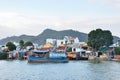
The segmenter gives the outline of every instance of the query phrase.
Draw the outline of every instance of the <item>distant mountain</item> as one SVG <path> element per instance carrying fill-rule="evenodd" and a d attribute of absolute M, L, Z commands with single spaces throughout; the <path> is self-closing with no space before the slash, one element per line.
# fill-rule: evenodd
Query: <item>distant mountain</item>
<path fill-rule="evenodd" d="M 78 37 L 81 42 L 87 42 L 88 38 L 88 35 L 85 33 L 80 32 L 72 30 L 67 30 L 59 31 L 48 29 L 45 30 L 40 34 L 37 36 L 30 36 L 26 35 L 16 36 L 8 37 L 1 40 L 0 39 L 0 44 L 3 45 L 7 42 L 9 41 L 13 41 L 18 42 L 21 40 L 28 41 L 30 41 L 34 43 L 38 43 L 40 45 L 45 43 L 47 38 L 59 39 L 63 39 L 65 35 L 66 36 L 69 36 Z M 119 39 L 120 39 L 119 37 L 114 36 L 114 42 L 115 42 Z"/>
<path fill-rule="evenodd" d="M 13 41 L 18 42 L 21 40 L 27 41 L 32 39 L 30 38 L 34 38 L 35 36 L 22 35 L 20 36 L 14 36 L 5 38 L 0 40 L 0 45 L 3 45 L 9 41 Z"/>
<path fill-rule="evenodd" d="M 32 39 L 30 40 L 33 42 L 40 44 L 44 44 L 47 38 L 59 39 L 63 39 L 65 35 L 66 36 L 71 36 L 78 37 L 80 41 L 85 41 L 86 42 L 88 37 L 87 34 L 76 31 L 72 30 L 71 30 L 57 31 L 49 29 L 47 29 L 42 32 L 44 33 L 39 34 L 39 35 Z"/>
<path fill-rule="evenodd" d="M 119 39 L 120 41 L 120 38 L 116 36 L 113 36 L 113 40 L 114 38 L 113 43 L 116 43 Z"/>

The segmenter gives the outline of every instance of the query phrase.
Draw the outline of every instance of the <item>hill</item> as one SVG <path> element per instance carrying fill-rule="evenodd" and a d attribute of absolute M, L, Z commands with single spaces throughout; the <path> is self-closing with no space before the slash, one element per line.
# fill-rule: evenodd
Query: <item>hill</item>
<path fill-rule="evenodd" d="M 42 32 L 44 33 L 39 34 L 39 35 L 32 39 L 31 40 L 32 42 L 40 44 L 45 43 L 46 39 L 48 38 L 59 39 L 63 39 L 64 36 L 73 36 L 78 37 L 80 41 L 85 41 L 86 42 L 88 37 L 87 34 L 76 31 L 72 30 L 71 30 L 57 31 L 49 29 L 47 29 Z"/>
<path fill-rule="evenodd" d="M 13 36 L 5 38 L 0 40 L 0 45 L 4 45 L 5 44 L 9 41 L 13 41 L 18 42 L 21 40 L 27 41 L 30 40 L 36 36 L 34 36 L 22 35 L 20 36 Z"/>
<path fill-rule="evenodd" d="M 78 32 L 80 31 L 68 30 L 59 31 L 48 29 L 45 30 L 40 34 L 36 36 L 30 36 L 26 35 L 16 36 L 8 37 L 0 40 L 0 45 L 4 45 L 6 42 L 11 41 L 19 42 L 21 40 L 28 41 L 32 41 L 30 42 L 36 43 L 40 45 L 45 43 L 47 38 L 59 39 L 63 39 L 64 36 L 71 36 L 78 37 L 81 42 L 87 42 L 88 38 L 88 35 L 86 33 Z M 119 37 L 114 36 L 114 42 L 115 42 L 119 39 L 120 39 Z"/>

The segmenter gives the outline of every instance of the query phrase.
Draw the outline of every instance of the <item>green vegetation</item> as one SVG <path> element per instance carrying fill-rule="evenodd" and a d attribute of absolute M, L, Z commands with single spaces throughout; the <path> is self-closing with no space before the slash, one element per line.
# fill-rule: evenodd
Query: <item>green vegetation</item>
<path fill-rule="evenodd" d="M 16 50 L 16 46 L 11 42 L 8 42 L 6 45 L 10 51 Z"/>
<path fill-rule="evenodd" d="M 120 55 L 120 47 L 116 47 L 114 50 L 116 55 Z"/>
<path fill-rule="evenodd" d="M 67 50 L 67 52 L 72 52 L 72 48 L 70 47 L 68 47 Z"/>
<path fill-rule="evenodd" d="M 0 60 L 7 59 L 7 52 L 0 52 Z"/>
<path fill-rule="evenodd" d="M 33 43 L 29 41 L 25 42 L 24 46 L 26 47 L 29 46 L 33 46 Z"/>
<path fill-rule="evenodd" d="M 27 47 L 28 46 L 33 46 L 33 43 L 29 41 L 25 42 L 22 40 L 20 40 L 19 45 L 20 45 L 20 49 L 23 49 Z"/>
<path fill-rule="evenodd" d="M 24 48 L 24 41 L 22 40 L 21 39 L 19 43 L 20 47 L 20 50 Z"/>
<path fill-rule="evenodd" d="M 110 31 L 107 30 L 97 29 L 92 31 L 88 34 L 88 45 L 94 49 L 95 50 L 100 50 L 98 49 L 104 46 L 108 47 L 109 45 L 113 44 L 113 37 Z"/>

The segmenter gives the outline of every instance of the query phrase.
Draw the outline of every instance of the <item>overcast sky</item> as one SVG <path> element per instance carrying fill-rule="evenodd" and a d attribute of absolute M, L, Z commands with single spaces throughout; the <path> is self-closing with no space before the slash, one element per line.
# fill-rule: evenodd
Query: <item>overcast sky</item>
<path fill-rule="evenodd" d="M 88 33 L 92 30 L 98 28 L 100 28 L 105 30 L 109 30 L 113 33 L 112 34 L 120 37 L 120 0 L 0 0 L 0 39 L 10 36 L 14 36 L 12 35 L 18 36 L 23 34 L 32 35 L 37 35 L 47 28 L 53 29 L 56 30 L 62 30 L 71 29 L 86 33 Z"/>

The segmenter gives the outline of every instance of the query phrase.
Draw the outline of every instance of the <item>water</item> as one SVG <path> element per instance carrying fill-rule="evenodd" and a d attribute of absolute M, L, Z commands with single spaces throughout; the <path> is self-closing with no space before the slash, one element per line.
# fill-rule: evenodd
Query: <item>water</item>
<path fill-rule="evenodd" d="M 88 61 L 71 61 L 68 63 L 36 63 L 27 63 L 27 61 L 6 61 L 2 60 L 4 61 L 0 61 L 0 80 L 120 80 L 120 63 L 114 62 L 103 62 L 95 64 Z"/>

